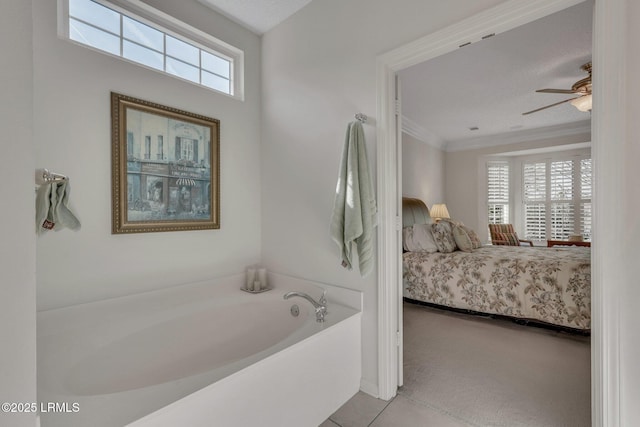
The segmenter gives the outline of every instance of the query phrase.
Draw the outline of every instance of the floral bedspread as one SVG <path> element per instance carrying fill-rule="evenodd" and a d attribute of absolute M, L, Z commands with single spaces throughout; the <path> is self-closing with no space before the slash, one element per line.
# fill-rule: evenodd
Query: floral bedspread
<path fill-rule="evenodd" d="M 404 297 L 445 306 L 544 322 L 561 326 L 586 330 L 590 329 L 590 290 L 591 276 L 590 247 L 531 247 L 485 246 L 471 252 L 436 253 L 410 252 L 403 254 L 404 266 Z"/>

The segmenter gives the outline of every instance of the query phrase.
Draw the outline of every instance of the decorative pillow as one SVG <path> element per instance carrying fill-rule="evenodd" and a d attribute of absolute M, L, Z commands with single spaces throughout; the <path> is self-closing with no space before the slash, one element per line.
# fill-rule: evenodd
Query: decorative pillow
<path fill-rule="evenodd" d="M 450 224 L 453 230 L 454 225 L 455 226 L 460 225 L 464 225 L 462 221 L 452 219 L 448 218 L 443 218 L 439 221 L 442 222 L 446 222 Z"/>
<path fill-rule="evenodd" d="M 435 243 L 431 230 L 431 224 L 413 224 L 415 225 L 403 228 L 403 246 L 406 251 L 415 252 L 427 252 L 431 253 L 439 251 Z"/>
<path fill-rule="evenodd" d="M 474 248 L 473 243 L 467 231 L 461 226 L 457 225 L 453 227 L 453 235 L 457 246 L 461 251 L 468 252 L 472 252 Z"/>
<path fill-rule="evenodd" d="M 461 224 L 462 229 L 466 231 L 472 243 L 472 247 L 473 249 L 477 249 L 481 247 L 483 245 L 482 244 L 476 232 L 472 229 L 466 226 L 462 225 Z"/>
<path fill-rule="evenodd" d="M 452 252 L 456 250 L 456 244 L 451 225 L 450 222 L 442 221 L 431 225 L 431 229 L 435 243 L 439 251 L 444 253 L 448 253 Z"/>
<path fill-rule="evenodd" d="M 516 233 L 497 233 L 497 239 L 506 243 L 500 243 L 504 245 L 515 246 L 519 246 L 520 244 L 519 239 Z"/>

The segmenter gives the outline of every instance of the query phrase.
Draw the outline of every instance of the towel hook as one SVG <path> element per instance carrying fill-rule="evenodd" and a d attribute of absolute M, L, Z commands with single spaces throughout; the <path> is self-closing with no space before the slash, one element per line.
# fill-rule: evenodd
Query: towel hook
<path fill-rule="evenodd" d="M 364 124 L 365 123 L 366 123 L 368 118 L 365 114 L 361 113 L 356 113 L 355 115 L 355 119 L 359 121 Z"/>
<path fill-rule="evenodd" d="M 48 169 L 44 169 L 43 171 L 42 178 L 45 182 L 49 183 L 50 182 L 58 182 L 65 181 L 69 178 L 67 176 L 49 171 Z"/>

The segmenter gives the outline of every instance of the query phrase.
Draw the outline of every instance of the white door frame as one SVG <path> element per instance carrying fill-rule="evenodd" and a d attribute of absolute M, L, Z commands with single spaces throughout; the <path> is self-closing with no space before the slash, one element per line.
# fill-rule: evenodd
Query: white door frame
<path fill-rule="evenodd" d="M 511 0 L 377 57 L 377 180 L 380 223 L 378 229 L 378 396 L 386 401 L 395 396 L 399 382 L 398 373 L 398 343 L 402 343 L 399 306 L 402 296 L 401 245 L 401 199 L 399 177 L 400 170 L 399 145 L 395 124 L 395 76 L 398 71 L 457 49 L 460 45 L 481 40 L 483 36 L 493 33 L 498 34 L 582 2 L 584 0 Z M 626 0 L 596 0 L 594 16 L 594 113 L 592 117 L 592 152 L 595 168 L 594 211 L 594 248 L 592 256 L 592 421 L 595 426 L 618 426 L 620 421 L 618 320 L 617 313 L 619 290 L 616 283 L 607 282 L 607 292 L 603 292 L 604 277 L 614 274 L 603 259 L 609 259 L 607 252 L 615 254 L 615 242 L 606 236 L 621 236 L 608 223 L 606 231 L 598 218 L 606 218 L 605 206 L 619 206 L 618 202 L 624 198 L 623 189 L 614 187 L 617 179 L 605 177 L 610 172 L 615 172 L 617 162 L 623 153 L 624 131 L 626 123 L 624 86 L 625 72 L 625 35 L 622 27 L 625 21 Z"/>

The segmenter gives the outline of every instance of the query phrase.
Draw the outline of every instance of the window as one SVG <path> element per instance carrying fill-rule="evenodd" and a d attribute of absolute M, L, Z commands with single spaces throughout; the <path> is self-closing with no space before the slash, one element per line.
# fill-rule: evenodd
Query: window
<path fill-rule="evenodd" d="M 81 44 L 135 63 L 226 94 L 242 99 L 242 72 L 243 52 L 136 0 L 124 0 L 125 4 L 138 12 L 138 15 L 102 0 L 60 0 L 66 8 L 63 22 L 60 29 L 64 37 Z"/>
<path fill-rule="evenodd" d="M 487 164 L 487 198 L 488 220 L 489 224 L 502 223 L 509 223 L 509 163 L 506 161 L 489 161 Z"/>
<path fill-rule="evenodd" d="M 524 162 L 522 174 L 523 184 L 523 191 L 522 195 L 525 239 L 542 240 L 548 239 L 567 240 L 571 234 L 581 234 L 588 242 L 591 237 L 591 219 L 592 163 L 590 158 L 584 158 L 575 157 L 570 159 L 549 159 Z"/>

